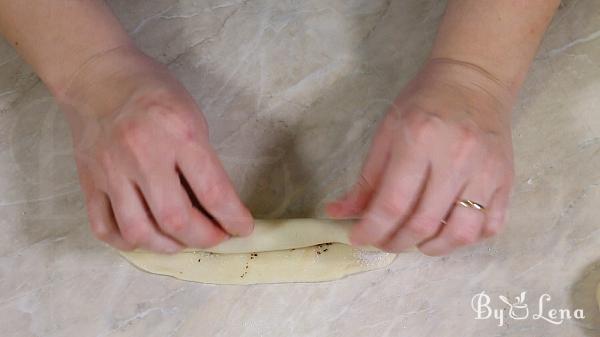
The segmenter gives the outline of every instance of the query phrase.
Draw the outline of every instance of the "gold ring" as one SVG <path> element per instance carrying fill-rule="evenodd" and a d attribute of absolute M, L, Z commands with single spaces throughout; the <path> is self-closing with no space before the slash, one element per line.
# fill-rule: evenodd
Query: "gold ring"
<path fill-rule="evenodd" d="M 459 201 L 458 200 L 457 204 L 463 207 L 475 209 L 481 211 L 485 211 L 485 207 L 478 203 L 474 201 L 468 199 L 464 199 Z"/>

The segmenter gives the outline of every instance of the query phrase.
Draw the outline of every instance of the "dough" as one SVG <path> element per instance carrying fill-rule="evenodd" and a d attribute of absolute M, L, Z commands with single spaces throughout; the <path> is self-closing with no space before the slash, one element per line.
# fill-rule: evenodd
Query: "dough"
<path fill-rule="evenodd" d="M 253 234 L 249 237 L 232 239 L 208 250 L 189 250 L 173 255 L 165 255 L 141 251 L 120 252 L 125 258 L 140 269 L 153 273 L 171 276 L 185 280 L 205 283 L 226 284 L 243 284 L 324 281 L 338 279 L 350 274 L 382 268 L 390 264 L 395 259 L 395 254 L 348 246 L 348 231 L 352 222 L 315 219 L 289 219 L 287 220 L 258 220 Z"/>
<path fill-rule="evenodd" d="M 343 243 L 349 245 L 348 234 L 355 220 L 302 219 L 274 219 L 272 220 L 255 220 L 255 227 L 251 236 L 247 237 L 234 237 L 214 247 L 203 250 L 215 253 L 239 253 L 260 252 L 280 250 L 308 247 L 324 243 Z M 195 251 L 198 249 L 188 249 L 187 251 Z"/>
<path fill-rule="evenodd" d="M 314 282 L 338 279 L 351 274 L 385 267 L 393 261 L 395 255 L 381 252 L 360 250 L 344 244 L 334 243 L 303 248 L 255 253 L 221 254 L 201 251 L 191 252 L 184 252 L 173 255 L 166 255 L 143 252 L 122 252 L 123 256 L 140 269 L 153 273 L 171 276 L 180 279 L 204 283 L 225 284 L 246 284 L 296 282 Z"/>

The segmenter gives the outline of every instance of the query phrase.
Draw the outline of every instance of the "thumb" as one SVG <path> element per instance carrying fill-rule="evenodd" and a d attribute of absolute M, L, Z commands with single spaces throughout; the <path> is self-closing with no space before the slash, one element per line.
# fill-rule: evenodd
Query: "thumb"
<path fill-rule="evenodd" d="M 392 120 L 393 114 L 388 114 L 379 126 L 374 138 L 368 155 L 363 167 L 358 181 L 350 191 L 341 198 L 326 205 L 326 212 L 331 216 L 335 218 L 346 218 L 359 216 L 367 206 L 374 192 L 374 189 L 388 160 L 389 156 L 392 138 L 393 124 Z"/>
<path fill-rule="evenodd" d="M 355 217 L 361 214 L 366 207 L 373 193 L 372 185 L 368 183 L 362 176 L 359 181 L 348 193 L 336 200 L 331 202 L 326 205 L 326 210 L 329 215 L 335 218 L 342 218 Z"/>

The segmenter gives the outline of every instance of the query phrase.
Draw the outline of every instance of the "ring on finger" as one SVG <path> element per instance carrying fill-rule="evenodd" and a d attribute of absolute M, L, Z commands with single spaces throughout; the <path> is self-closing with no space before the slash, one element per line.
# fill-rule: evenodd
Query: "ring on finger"
<path fill-rule="evenodd" d="M 479 203 L 469 199 L 463 199 L 459 201 L 458 200 L 456 204 L 466 208 L 469 208 L 484 212 L 485 211 L 485 207 Z"/>

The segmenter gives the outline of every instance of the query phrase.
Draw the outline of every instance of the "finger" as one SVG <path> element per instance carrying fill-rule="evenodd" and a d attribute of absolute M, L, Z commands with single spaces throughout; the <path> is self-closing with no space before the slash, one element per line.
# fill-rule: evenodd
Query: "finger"
<path fill-rule="evenodd" d="M 437 236 L 419 245 L 419 249 L 426 254 L 435 256 L 448 254 L 459 247 L 475 243 L 481 239 L 485 216 L 485 212 L 472 208 L 468 208 L 454 203 L 454 204 L 446 224 Z M 468 184 L 457 200 L 462 200 L 467 199 L 480 203 L 485 207 L 489 201 L 490 195 L 486 193 L 484 185 L 480 182 L 473 182 Z"/>
<path fill-rule="evenodd" d="M 134 245 L 124 240 L 121 236 L 117 225 L 114 216 L 109 200 L 106 194 L 100 191 L 96 190 L 87 197 L 87 205 L 88 215 L 90 222 L 91 229 L 96 238 L 107 243 L 112 246 L 120 250 L 127 251 L 134 249 Z"/>
<path fill-rule="evenodd" d="M 254 226 L 254 222 L 251 214 L 238 197 L 228 176 L 221 164 L 217 156 L 211 148 L 209 144 L 204 144 L 198 145 L 194 144 L 189 146 L 180 153 L 177 160 L 181 172 L 188 182 L 195 195 L 208 214 L 226 231 L 231 234 L 244 236 L 249 235 L 252 231 Z"/>
<path fill-rule="evenodd" d="M 394 122 L 387 116 L 379 126 L 376 132 L 368 154 L 361 171 L 358 181 L 350 191 L 342 197 L 326 206 L 326 211 L 333 217 L 339 218 L 357 216 L 364 210 L 372 196 L 375 188 L 379 183 L 383 170 L 389 159 Z"/>
<path fill-rule="evenodd" d="M 148 204 L 149 209 L 161 231 L 189 247 L 204 248 L 213 246 L 226 239 L 227 235 L 222 229 L 211 220 L 202 214 L 198 209 L 194 208 L 181 182 L 179 175 L 175 169 L 165 168 L 157 172 L 146 172 L 140 182 L 140 188 Z"/>
<path fill-rule="evenodd" d="M 505 223 L 510 197 L 510 185 L 498 188 L 495 192 L 486 210 L 486 219 L 483 230 L 483 237 L 488 238 L 497 234 L 503 229 Z"/>
<path fill-rule="evenodd" d="M 96 188 L 93 179 L 93 174 L 82 161 L 76 160 L 80 184 L 86 200 L 87 211 L 91 230 L 96 238 L 120 250 L 127 251 L 136 248 L 121 237 L 107 194 Z"/>
<path fill-rule="evenodd" d="M 122 236 L 126 241 L 135 246 L 157 252 L 172 253 L 179 251 L 182 247 L 179 243 L 159 231 L 156 225 L 148 212 L 142 196 L 134 185 L 125 177 L 114 178 L 109 185 L 109 195 L 117 223 Z"/>
<path fill-rule="evenodd" d="M 396 229 L 399 223 L 409 214 L 420 194 L 428 169 L 428 161 L 422 156 L 415 152 L 409 147 L 398 147 L 402 149 L 406 149 L 406 153 L 396 152 L 391 154 L 390 160 L 380 184 L 362 218 L 351 232 L 351 243 L 358 245 L 378 245 L 384 242 Z"/>
<path fill-rule="evenodd" d="M 400 252 L 415 246 L 420 243 L 436 235 L 441 227 L 441 221 L 446 218 L 460 192 L 464 183 L 463 179 L 447 168 L 448 166 L 442 164 L 432 167 L 432 168 L 423 193 L 412 213 L 400 226 L 396 233 L 393 234 L 388 241 L 381 246 L 384 250 L 392 252 Z"/>

